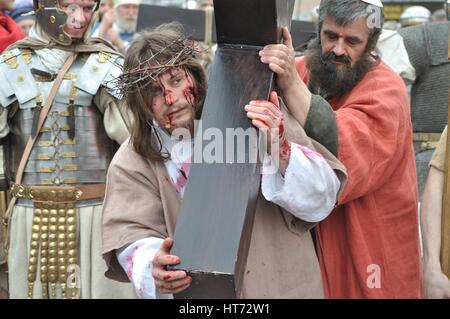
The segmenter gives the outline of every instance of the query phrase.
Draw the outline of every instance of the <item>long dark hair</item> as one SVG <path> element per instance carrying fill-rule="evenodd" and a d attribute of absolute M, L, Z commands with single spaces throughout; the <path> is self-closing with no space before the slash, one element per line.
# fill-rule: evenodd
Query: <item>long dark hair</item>
<path fill-rule="evenodd" d="M 183 38 L 183 34 L 181 25 L 177 23 L 164 24 L 152 30 L 145 30 L 141 32 L 140 36 L 132 42 L 127 52 L 124 63 L 124 72 L 138 68 L 143 61 L 147 61 L 159 51 L 156 63 L 163 63 L 169 61 L 179 53 L 183 48 L 181 43 L 177 43 L 177 39 Z M 160 161 L 168 160 L 169 155 L 162 152 L 162 147 L 153 123 L 154 117 L 152 110 L 148 106 L 150 101 L 151 106 L 152 95 L 151 86 L 149 85 L 143 89 L 141 88 L 126 95 L 126 102 L 133 115 L 134 119 L 131 131 L 131 141 L 136 152 L 142 156 L 151 160 Z M 196 55 L 192 55 L 185 59 L 182 66 L 190 73 L 194 81 L 195 111 L 195 118 L 199 119 L 201 114 L 206 93 L 207 86 L 205 73 L 203 68 L 200 64 Z"/>

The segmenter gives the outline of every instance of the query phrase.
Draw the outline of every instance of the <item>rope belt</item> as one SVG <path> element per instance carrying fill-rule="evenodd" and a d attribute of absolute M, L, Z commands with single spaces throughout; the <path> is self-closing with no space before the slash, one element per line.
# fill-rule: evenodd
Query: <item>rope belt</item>
<path fill-rule="evenodd" d="M 105 184 L 73 186 L 30 186 L 13 184 L 11 188 L 11 195 L 19 199 L 28 199 L 33 201 L 34 209 L 28 266 L 28 298 L 33 298 L 34 284 L 39 273 L 42 286 L 42 298 L 48 298 L 50 289 L 50 296 L 55 299 L 57 283 L 60 284 L 62 298 L 67 298 L 67 290 L 71 288 L 71 298 L 78 298 L 78 287 L 67 286 L 69 272 L 71 268 L 78 264 L 77 225 L 76 202 L 80 200 L 94 199 L 104 196 Z"/>

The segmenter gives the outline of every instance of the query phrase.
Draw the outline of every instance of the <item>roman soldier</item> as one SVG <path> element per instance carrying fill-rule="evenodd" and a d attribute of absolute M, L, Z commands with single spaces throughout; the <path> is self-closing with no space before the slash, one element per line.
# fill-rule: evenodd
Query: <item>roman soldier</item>
<path fill-rule="evenodd" d="M 10 298 L 67 298 L 122 298 L 135 296 L 131 286 L 116 283 L 104 277 L 104 264 L 101 257 L 101 239 L 100 235 L 101 215 L 106 170 L 118 144 L 124 141 L 128 135 L 126 113 L 120 102 L 120 96 L 107 84 L 120 73 L 121 56 L 105 41 L 88 37 L 97 15 L 100 0 L 34 0 L 36 23 L 27 38 L 9 47 L 0 58 L 0 136 L 5 144 L 5 175 L 11 197 L 3 224 L 8 226 L 9 234 L 5 236 L 5 246 L 8 250 L 9 282 Z"/>

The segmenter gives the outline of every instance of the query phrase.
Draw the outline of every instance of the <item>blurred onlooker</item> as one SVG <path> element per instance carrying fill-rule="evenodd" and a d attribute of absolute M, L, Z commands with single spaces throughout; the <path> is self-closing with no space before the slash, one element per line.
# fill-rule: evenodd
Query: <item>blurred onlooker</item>
<path fill-rule="evenodd" d="M 421 24 L 425 23 L 430 22 L 431 18 L 431 12 L 426 8 L 422 6 L 411 6 L 404 10 L 400 17 L 400 21 L 401 27 L 407 27 Z"/>
<path fill-rule="evenodd" d="M 185 0 L 151 0 L 149 1 L 147 0 L 146 3 L 148 3 L 161 6 L 168 6 L 183 7 L 185 4 Z"/>
<path fill-rule="evenodd" d="M 434 12 L 431 17 L 431 22 L 437 23 L 442 22 L 446 22 L 447 20 L 447 12 L 443 9 L 439 9 Z"/>
<path fill-rule="evenodd" d="M 102 0 L 100 1 L 99 14 L 99 20 L 101 21 L 102 18 L 105 13 L 111 9 L 115 8 L 114 7 L 114 0 Z"/>
<path fill-rule="evenodd" d="M 98 20 L 95 24 L 92 30 L 93 35 L 97 30 L 101 24 L 104 14 L 109 11 L 113 9 L 114 5 L 114 1 L 112 0 L 101 0 L 100 2 L 100 6 L 98 11 L 99 15 Z"/>
<path fill-rule="evenodd" d="M 102 38 L 112 43 L 121 53 L 125 53 L 136 32 L 137 23 L 140 0 L 114 0 L 114 8 L 107 11 L 103 14 L 102 21 L 98 29 L 94 32 L 93 36 Z"/>
<path fill-rule="evenodd" d="M 17 7 L 9 13 L 10 16 L 16 23 L 22 31 L 25 36 L 27 36 L 35 21 L 35 16 L 32 5 L 31 7 Z"/>
<path fill-rule="evenodd" d="M 390 30 L 394 30 L 394 31 L 398 29 L 399 25 L 397 21 L 393 20 L 388 20 L 384 22 L 383 29 Z"/>
<path fill-rule="evenodd" d="M 199 1 L 200 3 L 200 8 L 204 9 L 204 8 L 213 6 L 213 0 L 201 0 Z"/>
<path fill-rule="evenodd" d="M 310 21 L 314 23 L 317 29 L 319 20 L 319 16 L 318 9 L 319 11 L 319 6 L 315 6 L 311 12 Z"/>
<path fill-rule="evenodd" d="M 23 38 L 24 36 L 21 30 L 17 25 L 12 18 L 3 13 L 5 11 L 9 11 L 14 9 L 14 0 L 0 0 L 0 54 L 7 47 L 11 44 Z"/>

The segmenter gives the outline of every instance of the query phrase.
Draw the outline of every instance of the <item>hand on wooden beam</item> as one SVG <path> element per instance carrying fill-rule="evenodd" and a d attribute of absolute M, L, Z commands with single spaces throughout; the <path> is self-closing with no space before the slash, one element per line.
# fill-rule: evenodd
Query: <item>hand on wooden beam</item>
<path fill-rule="evenodd" d="M 271 44 L 264 47 L 259 53 L 261 62 L 267 64 L 272 71 L 277 75 L 277 85 L 283 92 L 287 92 L 290 90 L 295 88 L 295 84 L 300 82 L 301 80 L 296 69 L 295 62 L 295 54 L 290 33 L 286 27 L 283 27 L 283 44 Z"/>
<path fill-rule="evenodd" d="M 280 92 L 287 107 L 297 121 L 304 127 L 310 106 L 312 95 L 305 83 L 301 79 L 296 69 L 294 51 L 292 44 L 292 39 L 288 29 L 283 26 L 283 44 L 273 44 L 265 46 L 259 53 L 261 62 L 267 64 L 272 71 L 276 74 L 276 82 L 281 92 Z"/>
<path fill-rule="evenodd" d="M 154 279 L 156 287 L 160 293 L 167 294 L 173 294 L 178 293 L 188 288 L 192 282 L 192 277 L 188 276 L 185 271 L 173 271 L 167 270 L 167 266 L 179 264 L 181 262 L 180 257 L 168 254 L 173 244 L 173 239 L 169 237 L 164 240 L 161 246 L 160 250 L 156 253 L 152 263 L 153 263 L 153 268 L 152 275 Z"/>
<path fill-rule="evenodd" d="M 252 124 L 256 127 L 260 129 L 260 133 L 267 134 L 267 152 L 274 157 L 279 158 L 279 163 L 281 172 L 284 176 L 284 172 L 288 165 L 290 154 L 290 144 L 285 136 L 284 116 L 280 109 L 280 107 L 277 93 L 274 90 L 270 95 L 269 101 L 254 100 L 249 102 L 249 104 L 245 106 L 245 110 L 247 113 L 247 117 L 252 120 Z"/>

